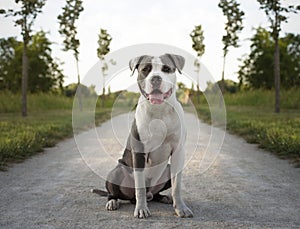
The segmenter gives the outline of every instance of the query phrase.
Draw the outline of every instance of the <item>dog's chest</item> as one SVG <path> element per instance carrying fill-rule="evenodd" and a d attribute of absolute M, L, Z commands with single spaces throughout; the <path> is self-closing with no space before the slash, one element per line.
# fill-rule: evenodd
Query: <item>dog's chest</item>
<path fill-rule="evenodd" d="M 169 157 L 174 147 L 179 141 L 181 133 L 181 126 L 179 118 L 175 111 L 174 112 L 162 113 L 155 114 L 151 113 L 144 113 L 143 115 L 137 116 L 137 126 L 140 138 L 143 143 L 144 147 L 145 153 L 151 153 L 149 157 L 154 161 L 158 161 L 162 159 L 164 160 Z"/>

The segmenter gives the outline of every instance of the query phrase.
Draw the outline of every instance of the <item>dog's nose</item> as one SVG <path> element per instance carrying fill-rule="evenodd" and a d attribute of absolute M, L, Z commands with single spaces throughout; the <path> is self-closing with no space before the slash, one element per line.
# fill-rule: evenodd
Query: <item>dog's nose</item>
<path fill-rule="evenodd" d="M 151 80 L 151 83 L 153 87 L 158 88 L 160 85 L 162 81 L 162 78 L 160 76 L 156 75 L 154 75 Z"/>

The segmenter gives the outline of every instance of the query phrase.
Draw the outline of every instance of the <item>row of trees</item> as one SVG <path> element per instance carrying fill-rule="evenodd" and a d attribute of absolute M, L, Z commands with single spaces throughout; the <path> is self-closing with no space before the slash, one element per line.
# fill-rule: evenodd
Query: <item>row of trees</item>
<path fill-rule="evenodd" d="M 236 83 L 230 80 L 221 80 L 216 83 L 208 82 L 206 90 L 212 92 L 216 93 L 219 88 L 223 87 L 224 92 L 234 93 L 240 90 L 255 89 L 274 89 L 274 48 L 275 44 L 270 32 L 266 29 L 261 27 L 255 28 L 255 33 L 250 40 L 251 42 L 250 49 L 251 47 L 251 52 L 240 59 L 241 63 L 238 73 L 239 83 Z M 279 39 L 280 61 L 281 77 L 281 86 L 285 89 L 289 89 L 295 87 L 300 87 L 300 35 L 288 33 Z"/>
<path fill-rule="evenodd" d="M 6 10 L 0 9 L 0 13 L 4 13 L 7 16 L 11 16 L 15 18 L 15 24 L 21 27 L 22 43 L 18 42 L 13 37 L 6 40 L 1 40 L 2 48 L 2 56 L 5 64 L 0 67 L 4 70 L 1 77 L 4 80 L 2 86 L 14 90 L 20 89 L 15 85 L 21 80 L 16 78 L 12 77 L 13 81 L 6 80 L 8 72 L 14 72 L 9 67 L 7 60 L 13 60 L 6 52 L 9 43 L 11 52 L 12 49 L 17 61 L 20 60 L 20 49 L 22 56 L 22 75 L 21 79 L 22 97 L 22 112 L 23 116 L 27 116 L 26 96 L 28 84 L 28 73 L 30 69 L 30 91 L 42 90 L 62 84 L 62 74 L 58 67 L 58 63 L 51 58 L 50 42 L 46 38 L 45 33 L 42 32 L 32 35 L 32 26 L 37 16 L 45 4 L 46 0 L 15 0 L 15 2 L 21 4 L 20 10 Z M 280 44 L 279 39 L 279 33 L 281 29 L 281 23 L 287 21 L 286 13 L 295 12 L 300 9 L 293 6 L 283 7 L 279 0 L 257 0 L 269 18 L 271 31 L 269 36 L 273 41 L 274 55 L 273 61 L 275 80 L 274 86 L 276 90 L 276 102 L 275 111 L 279 112 L 280 67 L 279 62 L 279 48 Z M 79 58 L 79 49 L 80 42 L 77 36 L 77 30 L 75 23 L 83 9 L 82 4 L 82 0 L 66 0 L 66 5 L 58 18 L 60 26 L 59 32 L 64 38 L 64 51 L 73 51 L 76 62 L 78 79 L 78 85 L 80 85 L 80 78 L 78 62 Z M 218 6 L 222 9 L 223 13 L 226 18 L 225 29 L 225 34 L 222 39 L 224 45 L 223 50 L 223 56 L 224 60 L 223 64 L 221 89 L 223 93 L 225 69 L 225 60 L 228 54 L 230 47 L 238 47 L 238 34 L 243 28 L 242 22 L 245 14 L 240 8 L 240 5 L 234 0 L 220 0 Z M 253 82 L 259 81 L 259 74 L 249 76 L 248 72 L 253 73 L 253 66 L 257 67 L 254 63 L 259 60 L 256 49 L 253 48 L 249 58 L 244 59 L 244 64 L 239 72 L 240 76 L 241 82 L 246 82 L 253 86 L 258 85 Z M 205 51 L 204 38 L 201 24 L 195 28 L 190 35 L 193 42 L 193 47 L 197 54 L 198 59 L 195 63 L 198 72 L 200 72 L 200 59 Z M 111 39 L 107 31 L 102 29 L 99 36 L 99 46 L 97 54 L 102 64 L 101 71 L 103 75 L 103 80 L 108 66 L 104 57 L 109 51 L 109 47 Z M 39 50 L 35 55 L 41 58 L 30 59 L 29 51 L 33 55 L 34 45 L 36 45 L 35 37 L 43 38 L 45 45 L 44 49 Z M 35 68 L 29 66 L 35 61 L 44 66 L 42 71 L 35 73 Z M 293 37 L 285 38 L 288 43 L 291 39 L 296 45 L 297 36 Z M 297 65 L 298 58 L 292 57 L 292 63 Z M 45 85 L 38 84 L 38 79 L 45 80 Z M 288 54 L 299 51 L 296 48 L 292 49 Z M 11 67 L 18 66 L 11 61 Z M 199 92 L 199 83 L 196 88 Z M 269 82 L 268 87 L 272 87 Z M 254 56 L 258 58 L 253 60 Z M 105 94 L 105 88 L 102 93 Z M 54 72 L 51 75 L 50 71 Z M 257 79 L 253 81 L 256 76 Z M 254 45 L 252 47 L 258 47 Z"/>
<path fill-rule="evenodd" d="M 283 38 L 279 38 L 282 23 L 288 20 L 287 13 L 296 13 L 300 9 L 300 5 L 296 7 L 292 5 L 285 7 L 281 4 L 280 0 L 257 0 L 260 5 L 260 9 L 264 10 L 270 22 L 270 32 L 260 28 L 257 29 L 257 34 L 251 39 L 253 43 L 251 47 L 251 54 L 244 60 L 239 73 L 239 78 L 241 83 L 246 82 L 251 86 L 255 88 L 261 87 L 270 88 L 275 88 L 275 112 L 280 113 L 280 85 L 281 81 L 280 76 L 280 67 L 283 66 L 283 85 L 286 87 L 297 86 L 299 82 L 299 70 L 300 66 L 299 57 L 299 36 L 290 34 Z M 222 37 L 223 47 L 223 63 L 221 87 L 222 94 L 224 92 L 225 60 L 230 47 L 237 48 L 239 39 L 238 34 L 243 28 L 242 22 L 245 14 L 240 8 L 240 4 L 235 0 L 220 0 L 218 6 L 222 9 L 223 13 L 226 18 L 225 28 L 226 34 Z M 197 52 L 198 59 L 202 56 L 205 50 L 203 32 L 200 24 L 194 29 L 190 35 L 193 42 L 192 48 Z M 200 68 L 200 62 L 196 60 L 195 65 L 199 72 Z M 272 74 L 274 78 L 273 83 L 269 80 Z M 271 71 L 269 65 L 274 65 Z M 280 56 L 283 60 L 280 65 Z"/>
<path fill-rule="evenodd" d="M 62 63 L 57 60 L 52 58 L 50 45 L 53 44 L 48 40 L 44 31 L 37 32 L 36 34 L 32 34 L 32 27 L 38 14 L 42 12 L 42 9 L 47 0 L 15 0 L 15 3 L 20 4 L 20 10 L 4 9 L 0 9 L 0 14 L 4 14 L 7 17 L 14 17 L 15 26 L 20 26 L 21 29 L 22 41 L 18 41 L 15 37 L 5 38 L 0 39 L 0 89 L 7 89 L 16 92 L 22 90 L 22 116 L 27 116 L 27 90 L 33 93 L 41 91 L 45 92 L 58 87 L 62 89 L 64 75 L 59 67 Z M 82 5 L 82 0 L 66 0 L 66 4 L 62 9 L 62 13 L 58 15 L 59 27 L 59 32 L 64 38 L 63 42 L 64 46 L 64 51 L 72 51 L 76 62 L 78 80 L 77 84 L 80 109 L 82 109 L 81 98 L 81 90 L 86 88 L 80 87 L 79 58 L 79 50 L 80 42 L 77 36 L 77 28 L 75 24 L 81 13 L 84 9 Z M 109 46 L 112 39 L 105 29 L 100 29 L 97 54 L 102 64 L 101 71 L 104 77 L 107 68 L 107 64 L 105 60 L 105 56 L 109 51 Z"/>

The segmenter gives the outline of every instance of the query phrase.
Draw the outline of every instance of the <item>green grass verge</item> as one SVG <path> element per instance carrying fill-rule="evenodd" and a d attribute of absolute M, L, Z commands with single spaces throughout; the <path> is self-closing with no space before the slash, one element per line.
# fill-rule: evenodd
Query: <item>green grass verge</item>
<path fill-rule="evenodd" d="M 12 114 L 0 115 L 0 170 L 5 170 L 7 165 L 14 162 L 21 162 L 35 154 L 42 151 L 44 147 L 52 147 L 61 140 L 72 136 L 73 132 L 72 123 L 72 110 L 58 110 L 56 111 L 50 111 L 46 113 L 36 113 L 26 118 L 25 119 Z M 100 123 L 110 118 L 110 109 L 104 109 L 96 113 L 96 122 Z"/>
<path fill-rule="evenodd" d="M 294 162 L 298 168 L 300 165 L 300 89 L 295 89 L 282 92 L 282 109 L 280 114 L 275 114 L 273 106 L 273 93 L 270 91 L 254 91 L 232 94 L 224 94 L 227 114 L 227 130 L 231 133 L 238 134 L 247 140 L 247 142 L 257 144 L 261 147 L 279 156 L 280 158 L 289 159 Z M 210 123 L 210 111 L 206 102 L 203 97 L 201 106 L 197 106 L 199 117 L 206 122 Z"/>
<path fill-rule="evenodd" d="M 49 94 L 29 95 L 28 102 L 29 116 L 25 118 L 20 117 L 20 95 L 15 95 L 8 92 L 0 92 L 0 170 L 4 170 L 9 163 L 22 161 L 38 152 L 41 152 L 44 147 L 50 147 L 55 145 L 58 141 L 73 135 L 72 120 L 72 115 L 73 99 L 62 96 Z M 295 89 L 282 92 L 282 112 L 279 114 L 273 114 L 273 93 L 269 91 L 251 91 L 233 94 L 225 94 L 225 100 L 227 112 L 227 128 L 229 132 L 237 134 L 243 137 L 250 143 L 257 143 L 261 147 L 273 152 L 282 158 L 289 158 L 300 166 L 300 89 Z M 111 108 L 114 98 L 115 97 L 107 98 L 106 104 L 106 108 L 97 109 L 95 116 L 96 123 L 98 124 L 111 117 Z M 210 111 L 204 97 L 202 95 L 201 105 L 197 107 L 200 118 L 207 122 L 210 122 Z M 136 102 L 134 99 L 129 101 L 131 105 Z"/>
<path fill-rule="evenodd" d="M 21 162 L 35 154 L 42 151 L 44 147 L 51 147 L 64 138 L 71 137 L 73 133 L 72 122 L 72 113 L 73 99 L 62 96 L 49 94 L 29 95 L 28 98 L 28 117 L 22 118 L 20 114 L 20 96 L 11 94 L 6 92 L 7 93 L 0 93 L 0 107 L 1 111 L 0 116 L 0 170 L 5 170 L 8 164 L 16 162 Z M 111 112 L 111 108 L 107 107 L 105 108 L 97 109 L 95 116 L 95 122 L 98 124 L 110 118 Z"/>

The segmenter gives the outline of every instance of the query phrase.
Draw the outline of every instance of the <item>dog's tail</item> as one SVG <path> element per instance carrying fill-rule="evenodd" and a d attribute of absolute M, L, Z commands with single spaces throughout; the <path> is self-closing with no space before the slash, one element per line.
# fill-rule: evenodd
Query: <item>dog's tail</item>
<path fill-rule="evenodd" d="M 108 192 L 106 191 L 105 191 L 98 189 L 91 189 L 91 192 L 94 193 L 95 193 L 101 196 L 108 196 Z"/>

